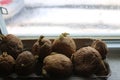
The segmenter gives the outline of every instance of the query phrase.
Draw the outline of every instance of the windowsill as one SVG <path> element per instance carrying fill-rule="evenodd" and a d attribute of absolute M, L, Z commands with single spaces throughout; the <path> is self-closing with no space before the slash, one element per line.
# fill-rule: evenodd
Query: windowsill
<path fill-rule="evenodd" d="M 49 36 L 51 37 L 55 37 L 64 32 L 70 33 L 70 36 L 75 37 L 79 37 L 77 38 L 82 37 L 84 38 L 89 37 L 89 38 L 93 37 L 96 38 L 94 37 L 98 38 L 107 39 L 113 38 L 111 39 L 120 39 L 119 34 L 120 36 L 119 30 L 114 31 L 109 29 L 96 29 L 90 28 L 92 29 L 87 28 L 89 29 L 85 28 L 76 28 L 72 27 L 74 28 L 59 26 L 46 26 L 40 27 L 36 26 L 38 27 L 32 26 L 26 26 L 24 27 L 8 27 L 7 30 L 8 28 L 8 33 L 10 33 L 14 34 L 18 36 L 25 37 L 25 36 L 32 37 L 36 38 L 37 37 L 41 35 Z"/>

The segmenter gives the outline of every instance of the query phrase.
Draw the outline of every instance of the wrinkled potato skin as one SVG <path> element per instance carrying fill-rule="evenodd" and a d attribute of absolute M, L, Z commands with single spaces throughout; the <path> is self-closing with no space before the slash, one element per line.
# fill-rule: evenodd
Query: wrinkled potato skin
<path fill-rule="evenodd" d="M 53 52 L 56 52 L 61 53 L 65 55 L 70 58 L 72 54 L 76 51 L 76 45 L 74 41 L 71 37 L 67 36 L 60 38 L 54 40 L 53 43 L 52 48 Z"/>
<path fill-rule="evenodd" d="M 36 59 L 35 58 L 32 53 L 28 51 L 25 51 L 20 54 L 18 56 L 16 60 L 15 71 L 18 75 L 28 75 L 34 72 L 35 62 Z"/>
<path fill-rule="evenodd" d="M 7 54 L 11 55 L 11 56 L 15 58 L 13 59 L 16 59 L 18 55 L 22 52 L 23 48 L 23 44 L 21 40 L 19 38 L 12 34 L 9 34 L 5 36 L 0 44 L 0 48 L 2 52 L 7 52 Z"/>
<path fill-rule="evenodd" d="M 47 71 L 48 74 L 52 77 L 65 77 L 71 75 L 73 67 L 72 64 L 71 60 L 69 58 L 62 54 L 54 54 L 50 55 L 46 57 L 45 56 L 43 69 Z"/>
<path fill-rule="evenodd" d="M 97 51 L 101 54 L 102 58 L 102 59 L 106 59 L 106 57 L 108 53 L 108 49 L 106 44 L 104 44 L 106 43 L 101 40 L 96 40 L 92 43 L 91 47 L 96 48 L 94 49 L 99 50 Z"/>
<path fill-rule="evenodd" d="M 52 50 L 52 42 L 48 39 L 43 37 L 41 40 L 37 40 L 32 47 L 32 51 L 33 55 L 38 55 L 39 56 L 39 60 L 42 62 L 44 58 L 50 54 Z"/>
<path fill-rule="evenodd" d="M 2 54 L 1 56 L 0 54 L 0 75 L 7 75 L 11 74 L 14 70 L 15 61 L 13 57 L 10 55 L 6 54 Z"/>
<path fill-rule="evenodd" d="M 71 59 L 73 63 L 74 67 L 74 70 L 76 74 L 83 76 L 89 76 L 95 73 L 96 70 L 98 66 L 98 64 L 102 63 L 99 61 L 101 61 L 101 57 L 98 51 L 95 49 L 91 47 L 84 47 L 78 50 L 72 55 Z"/>

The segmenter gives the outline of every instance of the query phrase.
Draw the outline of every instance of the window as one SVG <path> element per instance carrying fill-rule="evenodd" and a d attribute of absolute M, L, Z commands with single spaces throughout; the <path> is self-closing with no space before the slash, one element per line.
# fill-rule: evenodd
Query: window
<path fill-rule="evenodd" d="M 8 10 L 8 15 L 3 15 L 6 24 L 6 29 L 2 27 L 4 31 L 3 31 L 4 33 L 7 28 L 8 33 L 14 34 L 24 40 L 25 46 L 26 48 L 26 44 L 30 47 L 35 39 L 39 39 L 37 38 L 41 35 L 43 35 L 47 37 L 52 38 L 58 37 L 58 35 L 64 32 L 68 32 L 72 37 L 77 39 L 82 38 L 93 38 L 102 39 L 106 42 L 108 47 L 110 51 L 110 56 L 108 56 L 109 58 L 105 61 L 108 61 L 112 70 L 112 74 L 110 78 L 108 79 L 113 80 L 120 79 L 118 74 L 120 74 L 118 70 L 120 70 L 118 67 L 120 63 L 120 53 L 119 55 L 120 49 L 120 0 L 6 0 L 8 1 L 13 5 L 5 6 L 7 5 L 0 4 L 0 6 L 6 7 Z M 3 23 L 5 23 L 0 21 L 0 27 L 1 26 L 5 26 Z M 1 20 L 1 14 L 0 16 L 0 20 Z M 14 1 L 13 3 L 10 1 Z M 4 1 L 2 0 L 0 0 L 0 1 Z M 76 76 L 75 79 L 77 79 Z M 100 78 L 103 79 L 103 77 Z"/>
<path fill-rule="evenodd" d="M 14 0 L 16 1 L 20 1 L 22 2 L 19 2 L 22 7 L 20 8 L 20 12 L 10 18 L 5 20 L 5 22 L 7 26 L 8 33 L 11 33 L 16 35 L 22 38 L 36 38 L 40 35 L 50 36 L 51 37 L 55 37 L 59 35 L 59 34 L 63 32 L 67 32 L 70 33 L 71 36 L 76 37 L 92 37 L 108 39 L 120 39 L 120 0 L 115 1 L 113 0 L 90 0 L 92 1 L 86 0 L 43 0 L 35 0 L 31 1 L 27 0 L 22 1 L 22 0 Z M 16 11 L 17 9 L 13 10 Z"/>

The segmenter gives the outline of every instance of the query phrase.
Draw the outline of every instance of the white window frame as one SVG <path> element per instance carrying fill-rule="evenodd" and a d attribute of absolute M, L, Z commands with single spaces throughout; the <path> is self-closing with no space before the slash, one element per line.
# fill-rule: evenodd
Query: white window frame
<path fill-rule="evenodd" d="M 1 7 L 0 8 L 0 31 L 1 33 L 0 34 L 4 34 L 4 35 L 8 34 L 6 27 L 5 21 L 4 20 L 2 16 L 2 14 L 4 14 L 2 11 L 2 9 L 7 10 L 5 8 Z M 6 12 L 5 14 L 7 14 Z"/>

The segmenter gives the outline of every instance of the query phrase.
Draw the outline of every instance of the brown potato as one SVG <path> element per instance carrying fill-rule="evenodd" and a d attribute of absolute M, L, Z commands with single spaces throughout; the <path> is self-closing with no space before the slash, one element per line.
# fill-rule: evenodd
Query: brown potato
<path fill-rule="evenodd" d="M 19 54 L 16 60 L 15 71 L 18 75 L 28 75 L 33 73 L 34 72 L 35 62 L 36 60 L 32 53 L 28 51 L 24 51 L 20 54 Z"/>
<path fill-rule="evenodd" d="M 19 38 L 12 34 L 7 34 L 6 36 L 2 35 L 1 36 L 1 40 L 2 38 L 0 45 L 0 50 L 3 52 L 7 52 L 7 54 L 8 54 L 15 58 L 16 59 L 18 55 L 22 52 L 23 48 L 23 44 L 21 40 Z"/>
<path fill-rule="evenodd" d="M 1 54 L 0 57 L 0 75 L 5 76 L 11 74 L 14 70 L 15 61 L 13 57 L 12 56 L 7 54 L 7 52 L 3 52 L 2 56 Z"/>
<path fill-rule="evenodd" d="M 43 70 L 43 74 L 46 75 L 50 75 L 50 77 L 60 77 L 61 78 L 70 76 L 72 74 L 72 70 L 73 68 L 71 60 L 66 56 L 62 54 L 59 54 L 55 52 L 52 52 L 52 54 L 46 57 L 45 57 L 44 61 Z"/>
<path fill-rule="evenodd" d="M 65 55 L 70 58 L 72 54 L 76 51 L 76 45 L 74 41 L 71 37 L 67 36 L 69 34 L 67 33 L 63 33 L 58 37 L 60 38 L 55 39 L 53 42 L 52 48 L 53 52 L 56 52 L 61 53 Z"/>
<path fill-rule="evenodd" d="M 101 56 L 97 50 L 91 47 L 85 47 L 81 48 L 74 53 L 71 58 L 72 61 L 74 66 L 74 70 L 77 75 L 84 76 L 90 76 L 96 72 L 98 66 L 100 66 L 104 69 L 105 69 L 104 65 L 101 60 L 102 60 L 101 57 Z"/>
<path fill-rule="evenodd" d="M 33 55 L 35 55 L 39 56 L 40 63 L 41 62 L 42 62 L 45 56 L 46 57 L 47 56 L 51 53 L 52 49 L 52 45 L 51 41 L 43 36 L 39 36 L 41 37 L 36 41 L 32 47 L 32 51 Z"/>
<path fill-rule="evenodd" d="M 97 51 L 101 54 L 102 58 L 102 59 L 106 59 L 106 57 L 108 53 L 108 49 L 106 44 L 104 44 L 106 43 L 101 40 L 96 40 L 92 43 L 91 47 L 96 48 L 94 49 L 99 50 Z"/>

